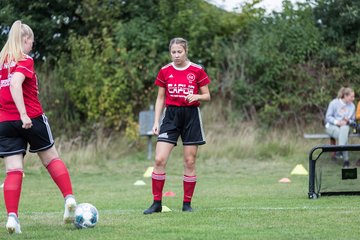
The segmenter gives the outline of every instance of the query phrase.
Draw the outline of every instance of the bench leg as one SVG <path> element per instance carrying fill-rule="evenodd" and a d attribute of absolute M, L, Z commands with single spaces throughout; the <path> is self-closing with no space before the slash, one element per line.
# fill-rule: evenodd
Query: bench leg
<path fill-rule="evenodd" d="M 336 139 L 334 138 L 330 138 L 330 145 L 336 145 Z M 332 153 L 331 155 L 334 160 L 336 157 L 336 152 L 332 152 Z"/>

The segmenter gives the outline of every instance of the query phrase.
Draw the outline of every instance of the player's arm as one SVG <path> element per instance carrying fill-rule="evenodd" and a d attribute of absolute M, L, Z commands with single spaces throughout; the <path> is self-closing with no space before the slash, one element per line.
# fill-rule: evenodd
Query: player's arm
<path fill-rule="evenodd" d="M 153 129 L 153 133 L 156 135 L 160 134 L 159 133 L 159 128 L 161 113 L 162 113 L 165 101 L 165 88 L 163 87 L 158 87 L 158 92 L 156 101 L 155 106 L 155 112 Z"/>
<path fill-rule="evenodd" d="M 208 86 L 209 85 L 205 85 L 205 86 L 200 87 L 200 93 L 201 93 L 198 100 L 203 101 L 210 101 L 211 99 L 210 92 Z"/>
<path fill-rule="evenodd" d="M 13 99 L 20 115 L 21 120 L 23 124 L 22 127 L 26 129 L 31 127 L 32 126 L 32 122 L 30 118 L 28 116 L 26 110 L 23 96 L 23 92 L 22 85 L 25 79 L 25 75 L 19 72 L 15 72 L 12 77 L 10 81 L 10 91 Z"/>
<path fill-rule="evenodd" d="M 211 97 L 210 96 L 210 92 L 208 86 L 209 85 L 205 85 L 205 86 L 200 87 L 200 94 L 189 94 L 186 98 L 189 103 L 196 101 L 210 101 Z"/>

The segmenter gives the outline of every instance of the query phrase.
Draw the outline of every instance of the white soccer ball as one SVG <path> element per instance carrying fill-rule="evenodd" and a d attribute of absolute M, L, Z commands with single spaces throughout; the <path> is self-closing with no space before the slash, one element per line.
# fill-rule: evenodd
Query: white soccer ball
<path fill-rule="evenodd" d="M 97 209 L 96 208 L 96 207 L 89 203 L 80 203 L 82 204 L 78 204 L 75 210 L 75 217 L 74 224 L 78 229 L 89 228 L 94 228 L 97 223 L 99 218 L 99 214 Z"/>

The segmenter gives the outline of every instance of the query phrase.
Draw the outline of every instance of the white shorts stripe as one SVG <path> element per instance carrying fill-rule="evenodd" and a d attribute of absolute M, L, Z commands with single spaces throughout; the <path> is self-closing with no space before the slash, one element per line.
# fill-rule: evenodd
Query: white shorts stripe
<path fill-rule="evenodd" d="M 46 117 L 44 113 L 42 116 L 44 122 L 46 126 L 47 131 L 49 138 L 50 141 L 53 145 L 54 141 L 50 127 L 50 125 L 49 125 L 47 117 Z"/>
<path fill-rule="evenodd" d="M 203 127 L 202 119 L 200 109 L 201 108 L 197 107 L 199 118 L 201 133 L 203 141 L 206 141 L 205 136 L 204 130 Z"/>

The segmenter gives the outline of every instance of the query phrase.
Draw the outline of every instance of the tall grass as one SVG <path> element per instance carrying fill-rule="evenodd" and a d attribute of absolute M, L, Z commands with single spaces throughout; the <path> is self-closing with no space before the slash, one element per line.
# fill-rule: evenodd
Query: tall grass
<path fill-rule="evenodd" d="M 257 160 L 263 162 L 272 162 L 284 159 L 296 159 L 297 162 L 302 162 L 306 164 L 308 152 L 315 146 L 319 144 L 328 144 L 328 139 L 311 140 L 307 140 L 302 137 L 302 133 L 297 131 L 291 124 L 280 129 L 264 129 L 259 127 L 253 122 L 248 122 L 242 121 L 241 113 L 236 112 L 231 109 L 231 105 L 225 105 L 220 101 L 215 101 L 210 103 L 205 103 L 202 109 L 202 114 L 207 144 L 199 147 L 198 161 L 217 162 Z M 70 140 L 62 137 L 56 139 L 56 146 L 62 158 L 68 166 L 76 171 L 120 171 L 115 167 L 120 159 L 130 158 L 134 161 L 141 161 L 146 160 L 147 152 L 147 138 L 139 136 L 136 141 L 127 139 L 124 133 L 114 131 L 110 136 L 106 134 L 100 129 L 94 132 L 91 141 L 84 142 L 81 136 Z M 36 154 L 27 154 L 25 158 L 25 163 L 27 170 L 42 171 L 42 166 Z M 323 132 L 322 124 L 318 123 L 307 127 L 308 128 L 303 130 L 310 133 Z M 182 158 L 182 146 L 179 139 L 179 144 L 174 150 L 169 161 L 174 158 Z M 156 141 L 156 137 L 152 137 L 153 155 L 154 156 Z M 350 143 L 359 143 L 360 139 L 351 139 Z M 0 165 L 4 165 L 1 161 Z"/>
<path fill-rule="evenodd" d="M 226 161 L 234 161 L 240 159 L 256 159 L 263 162 L 296 157 L 306 160 L 306 153 L 315 145 L 328 143 L 327 139 L 319 140 L 307 140 L 303 139 L 302 135 L 289 125 L 281 129 L 264 129 L 260 128 L 253 122 L 236 121 L 242 116 L 236 116 L 236 112 L 231 116 L 229 107 L 224 106 L 218 101 L 205 105 L 202 109 L 203 120 L 207 144 L 199 147 L 199 153 L 198 157 L 199 161 L 219 160 Z M 131 156 L 136 162 L 147 158 L 147 138 L 138 136 L 137 141 L 131 141 L 126 138 L 125 134 L 117 132 L 109 136 L 98 130 L 85 145 L 82 140 L 81 136 L 70 140 L 61 138 L 56 140 L 56 146 L 61 156 L 70 168 L 81 168 L 82 171 L 101 171 L 107 168 L 113 171 L 113 164 L 122 159 Z M 41 168 L 41 164 L 35 154 L 27 154 L 26 159 L 27 168 L 35 170 Z M 179 144 L 172 153 L 171 158 L 181 158 L 182 154 L 182 146 L 179 139 Z M 153 149 L 153 156 L 156 143 L 156 137 L 152 137 Z M 314 127 L 309 127 L 310 131 L 316 131 Z M 320 126 L 317 131 L 322 131 Z"/>

